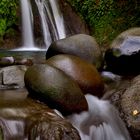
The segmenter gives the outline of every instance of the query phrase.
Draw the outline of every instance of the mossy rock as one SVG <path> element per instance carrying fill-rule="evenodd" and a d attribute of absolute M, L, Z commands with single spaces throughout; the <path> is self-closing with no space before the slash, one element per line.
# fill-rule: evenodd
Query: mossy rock
<path fill-rule="evenodd" d="M 66 115 L 75 112 L 80 112 L 88 109 L 87 102 L 84 95 L 78 85 L 68 76 L 65 73 L 58 69 L 49 65 L 45 64 L 40 64 L 32 66 L 26 71 L 25 76 L 25 84 L 29 92 L 29 96 L 31 96 L 31 97 L 44 102 L 49 106 L 52 108 L 59 110 L 61 113 Z"/>
<path fill-rule="evenodd" d="M 95 66 L 80 58 L 76 56 L 63 54 L 61 55 L 57 55 L 52 57 L 47 60 L 46 59 L 46 63 L 57 68 L 61 70 L 71 77 L 74 81 L 78 83 L 78 84 L 82 90 L 84 94 L 89 93 L 97 96 L 100 97 L 103 95 L 104 89 L 104 85 L 101 77 Z"/>

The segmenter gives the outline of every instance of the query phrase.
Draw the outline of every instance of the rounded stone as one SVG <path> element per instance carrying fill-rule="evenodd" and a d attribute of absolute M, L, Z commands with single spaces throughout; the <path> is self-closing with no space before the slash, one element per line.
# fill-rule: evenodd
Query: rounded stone
<path fill-rule="evenodd" d="M 105 59 L 107 67 L 107 70 L 109 70 L 117 74 L 124 75 L 138 75 L 140 72 L 140 67 L 138 67 L 140 58 L 140 28 L 138 28 L 139 34 L 139 36 L 136 36 L 137 31 L 136 33 L 136 29 L 126 31 L 119 35 L 113 42 L 110 49 L 107 50 L 105 54 Z M 136 35 L 134 37 L 133 34 Z M 135 34 L 133 32 L 135 31 Z"/>
<path fill-rule="evenodd" d="M 77 56 L 95 65 L 97 69 L 99 69 L 101 68 L 103 63 L 102 54 L 100 49 L 94 37 L 90 36 L 91 35 L 81 34 L 77 34 L 66 38 L 55 41 L 51 44 L 46 54 L 46 59 L 50 58 L 50 57 L 55 55 L 58 54 L 68 54 Z"/>
<path fill-rule="evenodd" d="M 47 60 L 46 59 L 46 63 L 55 67 L 61 70 L 71 77 L 74 81 L 76 81 L 82 90 L 84 94 L 88 93 L 101 97 L 103 95 L 104 85 L 101 77 L 95 66 L 80 58 L 76 56 L 63 54 L 61 55 L 57 55 L 52 57 Z"/>
<path fill-rule="evenodd" d="M 14 59 L 12 56 L 4 56 L 6 57 L 1 57 L 0 60 L 0 66 L 4 67 L 2 66 L 8 66 L 13 65 L 15 60 Z"/>
<path fill-rule="evenodd" d="M 45 64 L 40 64 L 36 65 L 29 67 L 25 74 L 25 84 L 29 92 L 29 96 L 36 99 L 44 102 L 49 106 L 52 108 L 59 110 L 61 113 L 65 115 L 70 114 L 74 112 L 80 112 L 88 109 L 87 102 L 84 95 L 77 84 L 68 76 L 65 73 L 58 69 L 49 65 Z"/>

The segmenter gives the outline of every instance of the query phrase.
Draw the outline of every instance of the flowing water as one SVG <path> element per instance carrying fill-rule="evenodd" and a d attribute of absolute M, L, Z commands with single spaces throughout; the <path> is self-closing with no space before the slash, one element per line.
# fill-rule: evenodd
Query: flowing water
<path fill-rule="evenodd" d="M 35 45 L 34 44 L 34 40 L 32 27 L 33 23 L 33 16 L 31 6 L 30 1 L 26 0 L 21 0 L 20 3 L 21 1 L 21 6 L 22 22 L 22 31 L 23 43 L 23 47 L 29 49 L 33 49 Z"/>
<path fill-rule="evenodd" d="M 74 114 L 70 116 L 68 116 L 68 119 L 77 129 L 78 130 L 82 140 L 131 140 L 131 139 L 127 130 L 117 111 L 109 102 L 104 100 L 100 100 L 97 98 L 91 95 L 86 95 L 86 98 L 88 102 L 89 110 L 88 112 L 83 112 L 79 114 Z"/>
<path fill-rule="evenodd" d="M 40 16 L 43 39 L 47 50 L 52 41 L 53 41 L 64 38 L 66 37 L 65 30 L 65 28 L 62 14 L 59 7 L 58 0 L 35 0 L 36 5 Z M 34 46 L 36 46 L 34 41 L 35 39 L 33 35 L 33 22 L 34 16 L 33 18 L 32 8 L 30 2 L 30 0 L 20 0 L 21 2 L 22 23 L 22 29 L 23 47 L 18 49 L 19 50 L 38 50 L 40 49 Z"/>

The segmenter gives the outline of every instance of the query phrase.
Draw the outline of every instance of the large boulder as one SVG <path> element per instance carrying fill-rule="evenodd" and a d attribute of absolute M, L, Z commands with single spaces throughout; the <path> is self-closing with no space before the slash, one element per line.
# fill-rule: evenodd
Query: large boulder
<path fill-rule="evenodd" d="M 140 138 L 140 93 L 139 95 L 140 91 L 140 75 L 136 77 L 132 80 L 131 85 L 132 86 L 130 86 L 126 89 L 121 98 L 122 98 L 121 101 L 122 112 L 124 113 L 123 119 L 124 119 L 128 127 L 130 132 L 131 132 L 132 137 L 136 138 L 135 139 L 135 140 L 139 140 Z"/>
<path fill-rule="evenodd" d="M 52 57 L 45 61 L 50 65 L 53 66 L 61 70 L 71 77 L 74 81 L 76 81 L 82 90 L 84 94 L 85 94 L 89 93 L 97 96 L 100 97 L 103 95 L 104 86 L 103 82 L 99 73 L 95 67 L 95 66 L 82 59 L 79 58 L 79 57 L 71 55 L 61 54 L 63 55 L 57 55 Z"/>
<path fill-rule="evenodd" d="M 136 75 L 140 73 L 140 67 L 138 67 L 140 58 L 140 28 L 139 28 L 136 30 L 135 28 L 124 32 L 117 37 L 113 42 L 110 49 L 107 50 L 105 54 L 105 59 L 107 67 L 107 70 L 111 71 L 117 74 L 124 75 Z M 138 29 L 138 33 L 137 31 Z"/>
<path fill-rule="evenodd" d="M 139 75 L 135 77 L 124 77 L 120 80 L 122 81 L 118 81 L 119 85 L 116 85 L 112 91 L 112 89 L 106 92 L 106 96 L 104 96 L 104 99 L 110 99 L 111 103 L 119 110 L 120 116 L 125 123 L 128 129 L 133 140 L 139 140 L 140 138 L 140 102 L 140 93 L 139 95 L 140 89 L 140 75 Z"/>
<path fill-rule="evenodd" d="M 29 67 L 25 74 L 25 84 L 29 92 L 29 96 L 36 99 L 44 102 L 52 108 L 58 109 L 61 113 L 66 115 L 75 112 L 79 112 L 88 109 L 87 102 L 84 96 L 84 95 L 78 85 L 68 76 L 65 73 L 58 69 L 49 65 L 45 64 L 39 64 L 41 65 L 36 65 Z"/>
<path fill-rule="evenodd" d="M 61 39 L 53 42 L 50 46 L 46 54 L 46 59 L 50 58 L 50 57 L 55 55 L 58 54 L 68 54 L 77 56 L 93 64 L 97 67 L 97 69 L 101 68 L 102 64 L 102 54 L 100 49 L 94 37 L 84 34 L 79 34 L 64 38 L 66 39 Z"/>

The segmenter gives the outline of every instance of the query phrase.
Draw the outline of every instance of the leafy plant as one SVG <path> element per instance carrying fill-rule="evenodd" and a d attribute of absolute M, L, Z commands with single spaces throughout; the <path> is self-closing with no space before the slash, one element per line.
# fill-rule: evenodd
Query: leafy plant
<path fill-rule="evenodd" d="M 5 0 L 1 0 L 0 5 L 0 37 L 2 40 L 3 36 L 7 33 L 7 29 L 8 31 L 11 27 L 12 29 L 12 26 L 16 24 L 18 18 L 17 16 L 17 12 L 18 0 L 11 0 L 13 1 Z"/>
<path fill-rule="evenodd" d="M 140 26 L 140 18 L 138 14 L 139 12 L 140 14 L 140 7 L 139 0 L 134 0 L 133 2 L 130 0 L 85 0 L 67 0 L 76 10 L 86 22 L 88 24 L 89 24 L 92 30 L 92 35 L 96 37 L 99 44 L 103 46 L 109 45 L 109 44 L 118 34 L 127 29 L 131 27 L 138 26 Z"/>

